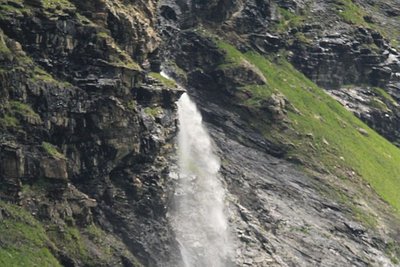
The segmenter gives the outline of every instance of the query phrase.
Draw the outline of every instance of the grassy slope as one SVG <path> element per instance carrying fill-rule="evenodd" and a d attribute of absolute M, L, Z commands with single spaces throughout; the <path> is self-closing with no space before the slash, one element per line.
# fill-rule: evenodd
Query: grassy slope
<path fill-rule="evenodd" d="M 237 90 L 251 92 L 251 99 L 241 99 L 242 103 L 256 109 L 261 105 L 261 101 L 277 91 L 285 95 L 287 99 L 294 108 L 288 111 L 290 122 L 289 129 L 284 131 L 277 130 L 257 121 L 252 121 L 253 125 L 261 129 L 267 138 L 277 142 L 294 144 L 288 154 L 300 160 L 311 167 L 317 167 L 322 168 L 343 178 L 347 178 L 356 173 L 365 179 L 383 199 L 390 203 L 396 210 L 400 212 L 400 150 L 368 127 L 303 75 L 292 67 L 289 63 L 282 59 L 273 61 L 253 52 L 242 54 L 233 47 L 218 40 L 219 47 L 226 51 L 226 59 L 232 67 L 242 60 L 246 60 L 261 70 L 267 80 L 267 85 L 263 86 L 250 85 Z M 364 129 L 368 134 L 362 134 L 359 129 Z M 225 68 L 230 66 L 224 63 Z"/>
<path fill-rule="evenodd" d="M 0 266 L 47 266 L 52 267 L 61 266 L 55 257 L 51 253 L 49 249 L 51 243 L 47 236 L 45 231 L 40 223 L 37 221 L 28 213 L 21 208 L 13 205 L 0 202 L 0 209 L 4 218 L 1 219 L 0 228 L 0 242 L 1 246 L 0 251 Z"/>

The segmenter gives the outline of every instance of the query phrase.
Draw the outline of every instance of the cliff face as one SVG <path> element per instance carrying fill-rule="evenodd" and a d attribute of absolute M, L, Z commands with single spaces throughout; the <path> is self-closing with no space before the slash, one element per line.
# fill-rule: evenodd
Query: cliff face
<path fill-rule="evenodd" d="M 0 0 L 0 228 L 0 262 L 6 266 L 43 265 L 60 266 L 177 266 L 180 254 L 167 217 L 169 199 L 174 187 L 169 171 L 175 166 L 176 101 L 184 90 L 159 75 L 161 62 L 167 72 L 186 87 L 201 108 L 222 162 L 221 173 L 227 186 L 230 219 L 237 249 L 236 266 L 380 266 L 397 264 L 399 253 L 398 190 L 400 151 L 397 147 L 400 134 L 399 56 L 395 46 L 399 13 L 395 1 L 294 1 L 246 1 L 98 0 L 94 1 Z M 337 102 L 345 106 L 366 124 L 357 119 Z"/>
<path fill-rule="evenodd" d="M 47 242 L 51 242 L 51 246 L 45 245 L 61 264 L 69 266 L 109 266 L 138 264 L 136 258 L 140 258 L 145 265 L 153 266 L 156 258 L 160 261 L 170 256 L 156 250 L 166 251 L 163 246 L 171 241 L 165 224 L 165 194 L 162 190 L 168 170 L 166 155 L 172 153 L 172 139 L 176 134 L 175 102 L 181 93 L 178 88 L 169 88 L 160 81 L 145 75 L 140 63 L 154 53 L 160 42 L 154 28 L 157 16 L 155 3 L 151 1 L 125 4 L 115 1 L 94 1 L 88 3 L 63 1 L 1 1 L 1 8 L 1 146 L 1 167 L 2 199 L 20 205 L 43 226 Z M 1 240 L 7 244 L 3 250 L 11 252 L 10 259 L 5 258 L 5 264 L 25 251 L 9 241 L 4 228 Z M 3 221 L 19 221 L 3 206 Z M 21 236 L 22 241 L 29 247 L 29 236 Z M 40 264 L 41 259 L 31 255 L 31 261 Z M 37 248 L 31 248 L 33 254 Z"/>

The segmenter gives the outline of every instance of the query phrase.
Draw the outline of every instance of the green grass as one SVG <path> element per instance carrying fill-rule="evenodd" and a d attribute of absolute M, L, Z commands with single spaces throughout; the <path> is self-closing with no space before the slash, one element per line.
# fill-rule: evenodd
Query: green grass
<path fill-rule="evenodd" d="M 3 54 L 7 55 L 11 53 L 10 49 L 7 46 L 5 42 L 4 36 L 2 31 L 0 31 L 0 55 Z"/>
<path fill-rule="evenodd" d="M 379 99 L 378 98 L 374 98 L 370 100 L 368 105 L 382 111 L 387 112 L 389 111 L 389 109 L 385 103 Z"/>
<path fill-rule="evenodd" d="M 28 120 L 31 122 L 41 122 L 41 119 L 39 115 L 28 105 L 19 101 L 9 101 L 4 107 L 4 113 L 2 117 L 0 117 L 0 127 L 4 129 L 5 128 L 17 128 L 21 126 L 21 119 L 24 120 Z"/>
<path fill-rule="evenodd" d="M 20 16 L 24 13 L 29 13 L 30 9 L 25 5 L 23 0 L 11 0 L 13 1 L 7 0 L 0 0 L 0 19 L 9 19 L 15 17 L 16 15 Z M 20 7 L 15 6 L 10 4 L 10 2 L 17 3 Z"/>
<path fill-rule="evenodd" d="M 380 32 L 395 48 L 399 45 L 399 41 L 398 37 L 400 32 L 398 27 L 390 27 L 385 23 L 380 22 L 376 23 L 372 23 L 368 22 L 363 18 L 366 16 L 372 16 L 376 13 L 382 13 L 382 10 L 378 10 L 377 8 L 370 10 L 369 13 L 354 1 L 350 0 L 336 0 L 334 4 L 337 13 L 341 19 L 345 22 L 353 25 L 360 26 Z"/>
<path fill-rule="evenodd" d="M 93 224 L 91 224 L 85 228 L 85 233 L 91 241 L 92 241 L 100 247 L 102 251 L 101 255 L 105 260 L 113 255 L 113 248 L 110 243 L 107 235 L 104 231 Z"/>
<path fill-rule="evenodd" d="M 400 249 L 399 245 L 394 242 L 388 242 L 386 246 L 385 252 L 390 258 L 392 263 L 396 265 L 398 265 L 400 262 L 398 256 L 399 254 L 400 256 Z"/>
<path fill-rule="evenodd" d="M 104 30 L 100 30 L 102 31 L 97 32 L 97 36 L 102 39 L 111 38 L 110 33 Z"/>
<path fill-rule="evenodd" d="M 121 241 L 116 239 L 113 235 L 108 234 L 93 224 L 81 229 L 75 226 L 67 226 L 60 221 L 56 224 L 45 225 L 38 221 L 22 207 L 4 202 L 0 200 L 0 208 L 2 216 L 0 220 L 0 266 L 15 267 L 25 266 L 50 267 L 60 267 L 61 265 L 53 254 L 57 254 L 61 251 L 79 262 L 83 266 L 113 266 L 116 255 L 122 254 L 133 261 L 133 266 L 142 266 L 126 249 Z M 34 196 L 39 192 L 25 185 L 25 190 Z"/>
<path fill-rule="evenodd" d="M 158 115 L 162 112 L 162 108 L 158 106 L 154 107 L 148 107 L 144 108 L 144 112 L 148 115 L 153 116 L 151 117 L 156 117 Z"/>
<path fill-rule="evenodd" d="M 28 105 L 19 101 L 11 101 L 9 102 L 11 110 L 12 111 L 15 113 L 19 114 L 24 117 L 29 117 L 35 120 L 41 121 L 41 119 L 39 115 Z"/>
<path fill-rule="evenodd" d="M 15 128 L 19 126 L 19 122 L 18 119 L 11 115 L 7 114 L 5 114 L 4 117 L 0 118 L 0 128 Z"/>
<path fill-rule="evenodd" d="M 77 18 L 79 22 L 85 25 L 91 25 L 95 26 L 95 25 L 90 19 L 85 16 L 78 13 L 76 13 Z"/>
<path fill-rule="evenodd" d="M 307 21 L 307 17 L 305 13 L 299 14 L 297 14 L 293 11 L 283 8 L 279 8 L 280 19 L 278 23 L 274 25 L 274 29 L 278 32 L 283 32 L 288 30 L 292 28 L 296 28 L 301 26 L 302 25 Z"/>
<path fill-rule="evenodd" d="M 97 36 L 98 40 L 103 41 L 111 48 L 111 52 L 108 56 L 108 63 L 113 66 L 121 68 L 124 68 L 132 70 L 141 70 L 141 68 L 138 63 L 134 61 L 130 55 L 124 50 L 120 48 L 113 38 L 111 36 L 108 30 L 107 30 L 103 28 L 99 28 L 97 34 Z"/>
<path fill-rule="evenodd" d="M 236 48 L 225 42 L 219 39 L 215 39 L 216 43 L 220 49 L 222 49 L 225 53 L 225 62 L 218 67 L 222 68 L 226 67 L 230 67 L 233 65 L 237 65 L 241 63 L 241 62 L 245 60 L 245 58 L 242 53 L 237 50 Z"/>
<path fill-rule="evenodd" d="M 265 119 L 265 113 L 258 109 L 260 102 L 255 100 L 250 105 L 248 100 L 239 99 L 242 103 L 259 112 L 256 116 L 248 116 L 251 124 L 263 132 L 266 138 L 277 143 L 289 143 L 294 144 L 287 154 L 287 158 L 295 158 L 307 166 L 335 174 L 340 177 L 347 177 L 346 173 L 351 170 L 365 179 L 381 197 L 393 206 L 396 210 L 400 212 L 400 150 L 388 141 L 379 135 L 358 119 L 283 59 L 273 61 L 253 52 L 242 54 L 233 47 L 227 44 L 222 44 L 218 41 L 219 47 L 227 52 L 226 58 L 228 62 L 236 62 L 240 60 L 247 60 L 261 71 L 267 79 L 268 85 L 262 86 L 251 85 L 237 90 L 250 90 L 253 98 L 263 100 L 275 91 L 282 93 L 288 100 L 293 109 L 288 109 L 288 118 L 290 122 L 288 129 L 284 130 L 278 127 L 271 127 L 271 123 Z M 359 130 L 361 128 L 367 130 L 368 136 L 362 135 Z"/>
<path fill-rule="evenodd" d="M 42 142 L 42 146 L 46 152 L 50 155 L 55 158 L 61 159 L 65 159 L 65 156 L 60 152 L 59 152 L 58 148 L 51 144 L 46 142 Z"/>
<path fill-rule="evenodd" d="M 42 0 L 43 7 L 46 9 L 55 9 L 64 10 L 71 9 L 75 9 L 75 7 L 70 1 L 66 0 Z"/>
<path fill-rule="evenodd" d="M 365 23 L 364 17 L 366 14 L 361 7 L 360 7 L 351 0 L 337 0 L 335 1 L 337 10 L 340 17 L 346 22 L 350 24 L 365 26 L 366 26 L 370 25 L 366 22 Z"/>
<path fill-rule="evenodd" d="M 49 83 L 61 87 L 70 87 L 72 86 L 69 82 L 65 81 L 58 80 L 56 79 L 49 73 L 42 68 L 38 66 L 34 66 L 31 71 L 29 80 L 34 83 L 42 82 Z"/>
<path fill-rule="evenodd" d="M 372 87 L 373 92 L 376 94 L 380 97 L 384 99 L 394 105 L 397 105 L 396 99 L 395 101 L 394 98 L 383 89 L 378 87 L 374 87 L 373 89 Z"/>
<path fill-rule="evenodd" d="M 129 110 L 134 111 L 138 110 L 137 109 L 137 102 L 134 100 L 129 100 L 126 104 L 126 106 Z"/>
<path fill-rule="evenodd" d="M 50 75 L 50 74 L 41 68 L 37 66 L 35 66 L 33 70 L 33 78 L 34 80 L 38 80 L 54 83 L 58 82 Z"/>
<path fill-rule="evenodd" d="M 294 34 L 295 39 L 302 43 L 308 44 L 312 44 L 312 39 L 311 39 L 308 37 L 302 32 L 298 32 Z"/>
<path fill-rule="evenodd" d="M 91 224 L 84 229 L 83 232 L 88 238 L 92 242 L 97 246 L 100 250 L 98 254 L 100 263 L 106 266 L 113 265 L 109 261 L 112 257 L 112 255 L 116 255 L 122 252 L 125 257 L 131 259 L 134 267 L 143 267 L 138 260 L 130 255 L 128 251 L 123 251 L 125 250 L 121 245 L 120 241 L 114 238 L 116 237 L 108 234 L 100 228 L 93 224 Z M 99 266 L 96 263 L 95 266 Z"/>
<path fill-rule="evenodd" d="M 159 73 L 154 72 L 150 72 L 149 75 L 151 77 L 159 81 L 165 86 L 171 88 L 176 88 L 177 86 L 176 82 L 172 80 L 168 79 L 164 77 Z"/>
<path fill-rule="evenodd" d="M 121 49 L 118 45 L 113 42 L 111 46 L 115 49 L 116 54 L 110 55 L 110 64 L 114 65 L 116 67 L 124 68 L 132 70 L 139 70 L 141 69 L 137 62 L 135 62 L 127 52 Z"/>
<path fill-rule="evenodd" d="M 55 226 L 50 228 L 46 231 L 51 241 L 59 248 L 69 255 L 73 257 L 81 260 L 84 262 L 90 262 L 87 249 L 80 232 L 76 227 L 65 227 L 61 229 Z"/>
<path fill-rule="evenodd" d="M 14 267 L 25 266 L 44 266 L 53 267 L 61 266 L 56 258 L 51 253 L 49 249 L 50 245 L 50 242 L 42 226 L 28 213 L 20 207 L 0 201 L 0 207 L 6 215 L 0 222 L 0 266 Z"/>
<path fill-rule="evenodd" d="M 23 5 L 24 4 L 24 0 L 0 0 L 0 4 L 2 5 L 6 5 L 11 2 L 16 3 L 20 5 Z"/>
<path fill-rule="evenodd" d="M 186 72 L 177 65 L 174 61 L 168 60 L 165 62 L 165 66 L 167 66 L 167 70 L 168 69 L 172 70 L 174 74 L 175 74 L 180 78 L 186 79 L 187 77 L 187 76 Z"/>

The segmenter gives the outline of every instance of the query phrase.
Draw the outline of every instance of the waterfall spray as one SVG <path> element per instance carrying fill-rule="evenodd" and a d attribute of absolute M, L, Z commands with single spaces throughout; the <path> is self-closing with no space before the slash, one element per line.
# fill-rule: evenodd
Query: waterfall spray
<path fill-rule="evenodd" d="M 177 178 L 175 192 L 170 214 L 170 218 L 179 244 L 184 267 L 222 267 L 229 266 L 230 258 L 232 254 L 232 243 L 229 236 L 228 224 L 224 209 L 225 190 L 221 183 L 218 175 L 220 164 L 218 157 L 214 154 L 212 141 L 202 122 L 201 115 L 187 94 L 183 94 L 178 102 L 179 128 L 178 142 L 179 174 Z"/>
<path fill-rule="evenodd" d="M 177 184 L 172 214 L 174 226 L 185 267 L 221 267 L 226 266 L 231 252 L 227 219 L 224 212 L 224 205 L 225 191 L 218 177 L 220 165 L 219 159 L 214 155 L 211 139 L 203 125 L 201 115 L 187 94 L 183 94 L 178 103 L 179 127 L 178 145 L 179 155 L 179 178 Z"/>

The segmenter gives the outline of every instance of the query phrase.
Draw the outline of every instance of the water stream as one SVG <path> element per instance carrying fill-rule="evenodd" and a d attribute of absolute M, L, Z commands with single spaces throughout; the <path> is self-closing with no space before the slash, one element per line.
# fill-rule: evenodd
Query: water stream
<path fill-rule="evenodd" d="M 213 144 L 209 135 L 203 124 L 201 115 L 187 94 L 183 94 L 178 102 L 179 127 L 178 142 L 179 172 L 177 176 L 175 192 L 170 214 L 170 218 L 179 244 L 184 267 L 228 267 L 233 248 L 230 241 L 227 218 L 225 212 L 225 190 L 220 181 L 219 176 L 220 161 L 213 151 Z"/>

